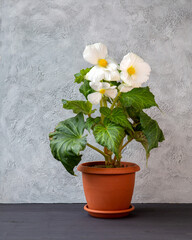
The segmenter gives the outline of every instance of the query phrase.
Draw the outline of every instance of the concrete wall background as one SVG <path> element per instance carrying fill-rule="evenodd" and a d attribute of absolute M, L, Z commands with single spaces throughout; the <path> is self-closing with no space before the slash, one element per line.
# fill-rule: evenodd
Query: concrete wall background
<path fill-rule="evenodd" d="M 192 202 L 192 106 L 191 102 L 192 90 L 192 1 L 130 0 L 120 0 L 112 1 L 94 0 L 90 1 L 82 0 L 32 0 L 0 0 L 1 6 L 1 23 L 0 100 L 0 202 L 5 203 L 34 202 L 85 202 L 80 173 L 75 177 L 70 176 L 64 169 L 60 163 L 53 159 L 49 148 L 48 133 L 53 130 L 58 122 L 74 115 L 69 111 L 62 109 L 61 99 L 83 99 L 78 90 L 78 86 L 73 83 L 73 74 L 84 68 L 90 66 L 83 60 L 82 55 L 85 45 L 101 41 L 107 45 L 111 56 L 119 61 L 129 51 L 133 51 L 145 59 L 152 66 L 152 73 L 148 84 L 155 95 L 163 113 L 156 109 L 147 112 L 158 121 L 165 134 L 166 141 L 161 144 L 159 149 L 152 150 L 148 168 L 145 165 L 145 153 L 139 143 L 132 142 L 124 153 L 124 160 L 134 161 L 142 167 L 137 176 L 133 202 Z M 82 161 L 99 160 L 101 156 L 87 148 Z"/>

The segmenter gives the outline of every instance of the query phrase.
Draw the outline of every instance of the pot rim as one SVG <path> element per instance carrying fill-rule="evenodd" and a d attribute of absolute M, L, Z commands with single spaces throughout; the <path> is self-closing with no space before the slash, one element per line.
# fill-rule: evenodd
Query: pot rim
<path fill-rule="evenodd" d="M 122 168 L 98 168 L 96 167 L 94 168 L 90 166 L 97 165 L 103 165 L 106 163 L 103 161 L 94 161 L 92 162 L 88 162 L 80 164 L 77 168 L 77 170 L 83 173 L 94 174 L 102 174 L 106 175 L 106 174 L 110 175 L 114 175 L 127 174 L 134 173 L 140 170 L 140 168 L 137 164 L 130 162 L 121 162 L 121 165 L 126 165 L 126 167 Z"/>

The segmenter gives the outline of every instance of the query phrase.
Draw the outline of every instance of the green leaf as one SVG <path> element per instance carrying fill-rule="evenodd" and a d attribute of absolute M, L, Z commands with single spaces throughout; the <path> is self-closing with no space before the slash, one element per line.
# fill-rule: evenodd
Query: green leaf
<path fill-rule="evenodd" d="M 149 146 L 148 141 L 146 137 L 143 133 L 142 131 L 137 131 L 133 134 L 135 135 L 133 136 L 136 141 L 141 143 L 143 146 L 146 152 L 146 158 L 148 159 L 150 155 L 148 150 L 149 148 Z"/>
<path fill-rule="evenodd" d="M 92 93 L 95 92 L 90 86 L 89 83 L 91 81 L 85 80 L 84 81 L 84 82 L 81 86 L 79 90 L 85 97 L 87 100 L 87 96 Z"/>
<path fill-rule="evenodd" d="M 126 114 L 122 108 L 115 108 L 111 111 L 108 107 L 101 107 L 100 110 L 101 113 L 112 122 L 113 122 L 122 126 L 122 127 L 130 129 L 132 132 L 133 130 L 131 123 L 128 120 Z"/>
<path fill-rule="evenodd" d="M 108 116 L 111 115 L 111 111 L 110 108 L 106 107 L 101 107 L 100 110 L 100 114 L 101 112 L 104 116 Z"/>
<path fill-rule="evenodd" d="M 63 156 L 60 160 L 62 164 L 65 168 L 70 174 L 75 175 L 73 169 L 74 167 L 78 165 L 81 160 L 81 156 L 83 155 L 75 155 L 72 153 L 68 153 L 67 155 Z"/>
<path fill-rule="evenodd" d="M 141 125 L 143 130 L 142 130 L 147 139 L 148 143 L 148 150 L 147 152 L 149 153 L 151 149 L 158 147 L 158 142 L 162 142 L 164 140 L 164 136 L 162 131 L 159 126 L 157 122 L 149 117 L 146 113 L 142 112 L 140 114 L 140 119 Z"/>
<path fill-rule="evenodd" d="M 80 70 L 80 72 L 75 74 L 74 77 L 75 75 L 75 81 L 74 82 L 78 83 L 78 84 L 84 81 L 85 77 L 86 74 L 90 71 L 92 67 L 90 68 L 88 68 Z"/>
<path fill-rule="evenodd" d="M 124 107 L 131 107 L 131 106 L 139 111 L 140 110 L 152 107 L 152 106 L 156 106 L 158 107 L 157 103 L 155 102 L 154 95 L 150 92 L 149 87 L 145 87 L 141 88 L 135 88 L 130 91 L 131 92 L 123 93 L 121 94 L 120 99 L 121 102 Z"/>
<path fill-rule="evenodd" d="M 120 82 L 112 81 L 110 82 L 111 86 L 117 86 L 118 87 L 121 83 Z"/>
<path fill-rule="evenodd" d="M 94 136 L 95 136 L 96 142 L 103 146 L 108 148 L 110 150 L 119 158 L 118 154 L 118 150 L 122 140 L 123 139 L 125 135 L 124 128 L 120 126 L 105 119 L 103 124 L 99 124 L 95 125 L 93 132 Z"/>
<path fill-rule="evenodd" d="M 60 160 L 68 172 L 74 175 L 74 173 L 73 168 L 78 164 L 81 159 L 80 151 L 84 150 L 84 147 L 85 149 L 87 143 L 86 136 L 82 136 L 84 131 L 85 125 L 84 119 L 82 113 L 80 113 L 74 117 L 61 122 L 56 126 L 55 131 L 49 134 L 50 143 L 51 151 L 55 159 Z"/>
<path fill-rule="evenodd" d="M 99 117 L 94 118 L 90 117 L 88 118 L 87 119 L 85 124 L 85 128 L 90 132 L 91 128 L 92 130 L 93 128 L 96 124 L 100 122 L 101 118 Z"/>
<path fill-rule="evenodd" d="M 140 116 L 139 118 L 140 110 L 138 110 L 132 107 L 128 107 L 127 109 L 126 107 L 126 110 L 128 114 L 129 117 L 136 123 L 140 121 Z"/>
<path fill-rule="evenodd" d="M 94 110 L 92 110 L 92 104 L 88 101 L 69 101 L 63 99 L 62 98 L 63 108 L 73 110 L 73 112 L 77 114 L 78 113 L 82 112 L 84 114 L 88 115 L 96 111 L 96 109 Z"/>

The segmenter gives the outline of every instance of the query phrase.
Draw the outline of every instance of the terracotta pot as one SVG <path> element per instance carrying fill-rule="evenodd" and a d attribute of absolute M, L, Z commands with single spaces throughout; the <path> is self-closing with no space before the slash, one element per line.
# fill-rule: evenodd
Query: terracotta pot
<path fill-rule="evenodd" d="M 77 169 L 82 172 L 82 176 L 85 196 L 87 201 L 87 205 L 83 208 L 87 211 L 93 216 L 98 217 L 105 217 L 109 218 L 116 217 L 121 217 L 127 215 L 130 211 L 134 210 L 134 207 L 130 205 L 133 193 L 135 180 L 135 172 L 139 171 L 140 167 L 134 163 L 126 162 L 120 162 L 123 167 L 119 168 L 106 168 L 92 167 L 98 165 L 104 165 L 104 162 L 88 162 L 79 165 Z"/>

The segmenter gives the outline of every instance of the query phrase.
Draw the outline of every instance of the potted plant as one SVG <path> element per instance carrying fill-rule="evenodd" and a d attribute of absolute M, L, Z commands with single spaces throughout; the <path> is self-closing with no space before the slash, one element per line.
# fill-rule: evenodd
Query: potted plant
<path fill-rule="evenodd" d="M 81 152 L 87 147 L 91 148 L 100 153 L 101 157 L 100 161 L 83 163 L 78 166 L 78 170 L 82 172 L 84 190 L 87 202 L 84 209 L 89 212 L 92 216 L 109 218 L 126 216 L 134 207 L 131 203 L 135 180 L 135 172 L 141 170 L 137 164 L 129 162 L 121 162 L 122 156 L 122 151 L 131 141 L 135 140 L 143 145 L 146 152 L 146 159 L 149 158 L 150 151 L 154 148 L 158 147 L 158 142 L 162 142 L 164 139 L 163 133 L 157 122 L 145 113 L 144 110 L 151 107 L 158 107 L 153 95 L 148 87 L 141 87 L 142 84 L 148 80 L 151 69 L 149 65 L 141 58 L 132 52 L 124 56 L 119 66 L 113 59 L 108 57 L 108 52 L 106 46 L 100 42 L 95 44 L 86 46 L 83 55 L 85 60 L 95 66 L 86 69 L 82 69 L 79 73 L 75 74 L 75 83 L 81 84 L 79 91 L 85 96 L 85 101 L 75 100 L 70 101 L 63 99 L 63 108 L 72 110 L 76 116 L 63 121 L 58 124 L 53 132 L 49 134 L 51 151 L 55 159 L 59 160 L 70 174 L 74 175 L 74 167 L 78 165 L 81 160 Z M 102 146 L 103 150 L 94 146 L 87 141 L 87 134 L 93 134 L 96 142 Z M 93 108 L 93 105 L 100 105 L 99 111 Z"/>

